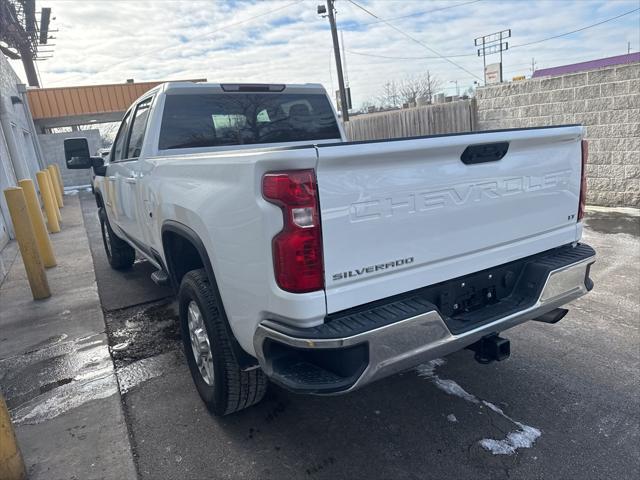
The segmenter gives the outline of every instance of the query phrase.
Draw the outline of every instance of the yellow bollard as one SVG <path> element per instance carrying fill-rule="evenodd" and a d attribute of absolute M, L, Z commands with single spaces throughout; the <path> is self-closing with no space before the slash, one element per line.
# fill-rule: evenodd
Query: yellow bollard
<path fill-rule="evenodd" d="M 58 205 L 52 181 L 50 171 L 47 169 L 42 170 L 45 174 L 49 188 L 49 193 L 51 197 L 52 203 L 54 206 L 54 210 L 59 223 L 61 220 L 61 214 Z"/>
<path fill-rule="evenodd" d="M 55 233 L 60 232 L 60 228 L 57 216 L 55 212 L 56 205 L 54 205 L 49 189 L 46 174 L 45 172 L 41 171 L 36 173 L 36 175 L 47 218 L 47 225 L 50 233 Z"/>
<path fill-rule="evenodd" d="M 40 256 L 33 228 L 28 212 L 27 204 L 25 198 L 22 188 L 18 187 L 11 187 L 4 190 L 5 197 L 8 205 L 11 219 L 14 226 L 15 234 L 18 243 L 32 293 L 34 300 L 41 299 L 50 297 L 51 295 L 42 260 Z"/>
<path fill-rule="evenodd" d="M 3 397 L 0 393 L 0 444 L 3 448 L 0 448 L 0 478 L 4 480 L 22 480 L 26 479 L 26 472 L 24 463 L 11 422 L 10 415 Z"/>
<path fill-rule="evenodd" d="M 53 165 L 57 175 L 58 179 L 58 183 L 59 183 L 62 195 L 64 195 L 64 183 L 59 166 L 58 164 L 51 164 Z"/>
<path fill-rule="evenodd" d="M 64 190 L 60 172 L 58 165 L 54 163 L 53 163 L 47 166 L 47 168 L 51 168 L 57 180 L 58 185 L 61 187 L 60 191 L 64 192 Z"/>
<path fill-rule="evenodd" d="M 56 262 L 51 242 L 44 222 L 44 218 L 38 200 L 32 179 L 23 179 L 18 182 L 23 191 L 27 205 L 28 211 L 32 224 L 39 252 L 45 267 L 48 268 L 56 266 Z"/>
<path fill-rule="evenodd" d="M 57 203 L 59 208 L 64 208 L 63 195 L 62 190 L 59 184 L 57 173 L 53 165 L 50 165 L 46 168 L 49 170 L 53 185 Z"/>

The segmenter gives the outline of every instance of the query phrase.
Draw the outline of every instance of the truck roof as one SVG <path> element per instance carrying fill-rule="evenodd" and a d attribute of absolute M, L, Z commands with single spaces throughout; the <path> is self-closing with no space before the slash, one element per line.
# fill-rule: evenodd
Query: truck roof
<path fill-rule="evenodd" d="M 285 92 L 288 93 L 312 93 L 325 94 L 326 92 L 323 86 L 318 83 L 294 84 L 233 83 L 231 82 L 220 83 L 206 82 L 198 83 L 190 82 L 166 82 L 161 84 L 153 89 L 169 94 L 192 93 L 196 91 L 210 93 L 254 92 L 273 93 Z"/>

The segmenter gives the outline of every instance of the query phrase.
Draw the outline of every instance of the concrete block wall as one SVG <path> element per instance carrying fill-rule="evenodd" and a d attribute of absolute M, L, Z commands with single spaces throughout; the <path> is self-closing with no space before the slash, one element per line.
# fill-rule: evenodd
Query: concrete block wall
<path fill-rule="evenodd" d="M 91 170 L 70 170 L 66 168 L 64 152 L 64 141 L 66 138 L 83 137 L 87 138 L 89 145 L 90 153 L 94 156 L 101 145 L 99 130 L 95 129 L 51 134 L 40 134 L 38 137 L 43 153 L 46 165 L 57 163 L 60 169 L 65 187 L 71 187 L 89 185 L 91 177 Z"/>
<path fill-rule="evenodd" d="M 0 250 L 12 238 L 14 233 L 5 199 L 2 190 L 17 185 L 18 180 L 29 178 L 35 180 L 35 174 L 41 167 L 40 151 L 26 97 L 26 90 L 20 79 L 7 60 L 4 54 L 0 52 Z"/>
<path fill-rule="evenodd" d="M 554 77 L 545 77 L 479 88 L 477 92 L 477 113 L 479 130 L 535 127 L 579 123 L 586 127 L 586 138 L 589 142 L 588 181 L 588 203 L 595 205 L 640 207 L 640 62 Z"/>

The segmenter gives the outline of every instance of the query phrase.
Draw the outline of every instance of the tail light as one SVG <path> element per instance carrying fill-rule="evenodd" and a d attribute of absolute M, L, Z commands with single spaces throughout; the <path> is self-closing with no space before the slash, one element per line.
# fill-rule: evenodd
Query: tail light
<path fill-rule="evenodd" d="M 285 291 L 300 293 L 321 290 L 324 286 L 321 230 L 320 226 L 315 171 L 310 169 L 268 173 L 264 175 L 262 185 L 263 196 L 266 200 L 279 206 L 283 213 L 283 229 L 273 238 L 272 245 L 275 275 L 278 286 Z"/>
<path fill-rule="evenodd" d="M 587 184 L 587 179 L 586 175 L 588 155 L 588 144 L 587 140 L 582 140 L 581 145 L 582 149 L 581 164 L 581 183 L 579 201 L 579 206 L 577 220 L 580 221 L 584 218 L 586 204 Z"/>

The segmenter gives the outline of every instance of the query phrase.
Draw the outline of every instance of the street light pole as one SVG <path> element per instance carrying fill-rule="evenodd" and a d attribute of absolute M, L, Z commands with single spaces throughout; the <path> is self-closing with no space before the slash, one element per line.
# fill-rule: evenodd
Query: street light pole
<path fill-rule="evenodd" d="M 336 24 L 334 6 L 334 0 L 327 0 L 327 7 L 331 30 L 337 73 L 338 78 L 341 104 L 342 118 L 343 122 L 349 121 L 349 116 L 347 98 L 343 74 L 342 64 Z"/>

